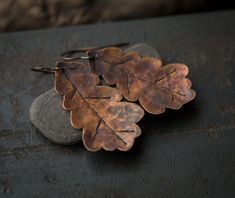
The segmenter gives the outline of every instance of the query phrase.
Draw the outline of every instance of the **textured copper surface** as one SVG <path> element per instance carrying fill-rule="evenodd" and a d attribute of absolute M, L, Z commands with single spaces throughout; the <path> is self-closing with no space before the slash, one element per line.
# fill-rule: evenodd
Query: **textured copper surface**
<path fill-rule="evenodd" d="M 109 151 L 117 149 L 119 150 L 126 151 L 132 147 L 135 138 L 141 134 L 141 130 L 136 123 L 144 116 L 144 110 L 136 104 L 128 102 L 121 102 L 122 96 L 117 89 L 107 86 L 98 85 L 100 81 L 99 77 L 91 72 L 87 65 L 77 62 L 71 63 L 59 63 L 56 65 L 55 76 L 55 87 L 57 92 L 64 95 L 63 106 L 65 109 L 70 110 L 71 123 L 73 127 L 80 129 L 83 128 L 83 142 L 86 148 L 91 151 L 96 151 L 102 148 Z"/>
<path fill-rule="evenodd" d="M 189 71 L 187 65 L 175 63 L 163 66 L 162 62 L 159 58 L 147 57 L 143 57 L 138 53 L 133 51 L 124 53 L 120 48 L 116 47 L 106 46 L 106 47 L 81 49 L 69 51 L 62 54 L 63 62 L 58 62 L 55 68 L 44 68 L 38 67 L 31 69 L 35 71 L 55 73 L 55 88 L 57 92 L 64 96 L 63 103 L 64 109 L 69 110 L 71 123 L 74 128 L 83 129 L 82 139 L 86 148 L 91 151 L 96 151 L 102 148 L 111 151 L 117 149 L 124 151 L 129 150 L 132 146 L 136 137 L 141 134 L 141 130 L 136 124 L 144 115 L 144 110 L 138 105 L 134 103 L 138 101 L 143 108 L 148 112 L 152 114 L 160 114 L 164 112 L 166 108 L 179 109 L 184 104 L 190 101 L 196 96 L 196 92 L 191 89 L 191 81 L 186 77 Z M 72 55 L 78 52 L 85 52 L 86 56 L 81 56 L 73 57 Z M 89 64 L 82 63 L 79 59 L 84 59 L 88 60 Z M 99 76 L 101 75 L 106 83 L 101 83 Z M 122 102 L 123 96 L 130 102 Z M 110 87 L 116 85 L 116 87 Z"/>
<path fill-rule="evenodd" d="M 91 71 L 103 77 L 106 82 L 110 85 L 116 85 L 125 98 L 130 101 L 139 101 L 143 108 L 148 112 L 154 114 L 159 114 L 164 112 L 166 108 L 179 109 L 184 104 L 192 100 L 196 95 L 195 91 L 191 89 L 191 81 L 186 78 L 188 71 L 188 67 L 183 64 L 171 64 L 163 66 L 161 61 L 157 58 L 145 57 L 142 58 L 141 55 L 136 52 L 132 52 L 124 53 L 120 48 L 112 47 L 88 51 L 87 54 L 88 57 L 96 57 L 90 60 Z"/>

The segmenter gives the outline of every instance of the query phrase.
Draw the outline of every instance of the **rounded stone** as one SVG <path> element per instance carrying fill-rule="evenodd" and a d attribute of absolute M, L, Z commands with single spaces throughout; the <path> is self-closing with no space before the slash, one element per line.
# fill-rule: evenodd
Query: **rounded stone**
<path fill-rule="evenodd" d="M 145 56 L 157 58 L 161 60 L 160 55 L 156 49 L 152 46 L 145 43 L 140 43 L 136 44 L 126 49 L 125 52 L 134 51 L 138 52 L 143 57 Z"/>
<path fill-rule="evenodd" d="M 39 131 L 45 136 L 52 141 L 59 144 L 73 144 L 82 140 L 82 131 L 78 129 L 72 128 L 70 120 L 69 111 L 63 109 L 62 104 L 62 96 L 56 93 L 54 89 L 51 89 L 38 97 L 34 100 L 30 108 L 30 120 Z"/>

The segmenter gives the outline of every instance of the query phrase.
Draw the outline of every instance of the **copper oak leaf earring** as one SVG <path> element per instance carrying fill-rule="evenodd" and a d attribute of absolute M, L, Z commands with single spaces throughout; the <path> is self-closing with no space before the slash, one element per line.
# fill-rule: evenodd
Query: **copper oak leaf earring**
<path fill-rule="evenodd" d="M 119 44 L 96 48 L 85 48 L 69 51 L 61 54 L 63 60 L 58 62 L 54 68 L 42 68 L 40 67 L 32 68 L 33 71 L 37 71 L 55 74 L 55 89 L 57 93 L 63 95 L 63 109 L 70 111 L 70 117 L 71 125 L 77 129 L 83 129 L 82 134 L 82 140 L 86 148 L 91 151 L 97 151 L 103 149 L 110 151 L 117 149 L 122 151 L 126 151 L 130 149 L 134 143 L 135 138 L 141 134 L 141 130 L 136 123 L 141 120 L 144 115 L 144 108 L 148 113 L 155 114 L 160 114 L 164 112 L 166 108 L 179 109 L 184 104 L 194 99 L 196 94 L 191 88 L 191 81 L 186 77 L 188 73 L 188 66 L 176 63 L 163 66 L 162 62 L 159 58 L 153 57 L 143 57 L 136 51 L 125 52 L 120 48 L 127 43 Z M 106 83 L 105 86 L 99 82 L 102 77 Z M 78 53 L 83 53 L 83 56 L 73 56 Z M 89 63 L 82 63 L 81 59 L 87 60 Z"/>

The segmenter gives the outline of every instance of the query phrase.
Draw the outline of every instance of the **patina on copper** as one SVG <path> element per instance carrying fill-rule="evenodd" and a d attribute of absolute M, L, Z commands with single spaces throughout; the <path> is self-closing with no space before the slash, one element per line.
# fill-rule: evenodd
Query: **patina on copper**
<path fill-rule="evenodd" d="M 137 52 L 125 52 L 117 47 L 109 46 L 107 47 L 91 48 L 69 51 L 62 54 L 63 62 L 57 63 L 55 68 L 33 68 L 34 71 L 39 71 L 47 73 L 55 73 L 55 88 L 58 93 L 64 96 L 63 103 L 63 107 L 70 112 L 70 117 L 72 126 L 78 129 L 83 129 L 83 142 L 86 148 L 91 151 L 96 151 L 102 148 L 111 151 L 116 149 L 124 151 L 129 150 L 132 146 L 136 137 L 140 135 L 141 131 L 136 123 L 144 116 L 144 110 L 138 105 L 134 103 L 121 101 L 123 96 L 129 101 L 133 102 L 138 101 L 147 112 L 154 114 L 160 114 L 164 112 L 166 108 L 179 109 L 184 104 L 194 99 L 196 92 L 191 89 L 191 81 L 186 77 L 189 71 L 187 65 L 175 63 L 163 66 L 162 62 L 159 58 L 143 57 Z M 85 52 L 84 56 L 71 57 L 78 52 Z M 89 61 L 89 65 L 80 62 L 76 59 L 85 59 Z M 102 76 L 106 83 L 105 85 L 101 85 L 99 76 Z M 117 85 L 117 89 L 110 86 Z"/>
<path fill-rule="evenodd" d="M 91 151 L 96 151 L 102 148 L 111 151 L 117 149 L 123 151 L 129 150 L 132 146 L 136 137 L 137 137 L 141 134 L 141 130 L 136 123 L 144 116 L 144 110 L 136 104 L 128 102 L 122 102 L 122 96 L 117 89 L 107 86 L 99 85 L 100 81 L 99 77 L 95 74 L 90 72 L 89 66 L 79 62 L 61 62 L 56 64 L 55 70 L 55 88 L 58 93 L 64 95 L 63 103 L 63 107 L 70 112 L 71 123 L 73 127 L 79 129 L 83 128 L 83 142 L 86 148 Z"/>
<path fill-rule="evenodd" d="M 125 53 L 122 49 L 115 47 L 108 47 L 108 48 L 88 50 L 86 54 L 87 57 L 96 57 L 89 60 L 91 71 L 96 74 L 103 77 L 104 80 L 110 85 L 114 85 L 116 84 L 119 90 L 126 99 L 130 101 L 139 101 L 143 108 L 148 112 L 154 114 L 160 114 L 164 112 L 166 108 L 177 109 L 181 108 L 182 105 L 194 99 L 196 92 L 191 89 L 191 81 L 186 77 L 189 71 L 187 65 L 175 63 L 163 66 L 161 60 L 157 58 L 147 57 L 142 57 L 138 52 L 129 52 Z"/>

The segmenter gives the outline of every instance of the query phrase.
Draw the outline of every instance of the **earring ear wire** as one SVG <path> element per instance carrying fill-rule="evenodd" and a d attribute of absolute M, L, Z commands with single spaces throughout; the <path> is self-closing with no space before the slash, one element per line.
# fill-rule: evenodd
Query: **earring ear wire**
<path fill-rule="evenodd" d="M 122 42 L 124 43 L 119 43 L 108 45 L 103 46 L 99 47 L 94 47 L 94 48 L 92 47 L 82 48 L 75 50 L 66 51 L 60 54 L 61 58 L 65 61 L 70 61 L 74 60 L 83 59 L 89 60 L 97 57 L 93 56 L 74 56 L 76 57 L 72 56 L 78 53 L 86 53 L 88 51 L 97 50 L 109 47 L 122 47 L 130 44 L 127 42 Z"/>

